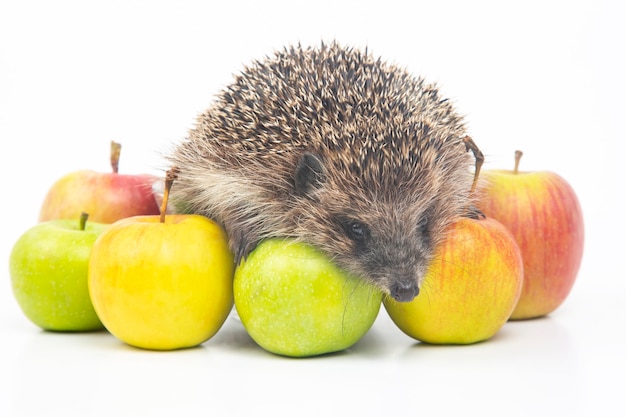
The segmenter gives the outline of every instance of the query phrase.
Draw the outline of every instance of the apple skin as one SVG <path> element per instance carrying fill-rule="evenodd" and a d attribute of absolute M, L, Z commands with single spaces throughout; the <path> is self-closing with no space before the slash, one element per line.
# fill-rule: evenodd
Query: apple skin
<path fill-rule="evenodd" d="M 324 255 L 310 245 L 279 239 L 270 239 L 260 243 L 236 269 L 234 281 L 235 306 L 242 323 L 253 340 L 264 349 L 275 354 L 292 357 L 307 357 L 344 350 L 356 343 L 372 326 L 380 309 L 382 293 L 362 280 L 351 277 L 337 267 Z"/>
<path fill-rule="evenodd" d="M 512 236 L 505 227 L 495 220 L 487 218 L 478 220 L 460 217 L 450 228 L 445 239 L 439 247 L 424 279 L 420 293 L 413 301 L 400 303 L 388 297 L 384 301 L 384 305 L 392 321 L 407 335 L 420 341 L 432 344 L 469 344 L 487 340 L 494 336 L 507 321 L 520 296 L 523 280 L 523 264 L 520 251 Z"/>
<path fill-rule="evenodd" d="M 87 170 L 83 170 L 67 174 L 59 179 L 52 185 L 44 199 L 39 216 L 39 221 L 45 221 L 55 219 L 70 219 L 77 218 L 81 212 L 88 212 L 92 221 L 103 223 L 112 223 L 120 219 L 138 215 L 159 215 L 159 208 L 153 193 L 152 185 L 161 179 L 148 174 L 126 175 L 115 173 L 104 173 Z"/>
<path fill-rule="evenodd" d="M 484 181 L 479 191 L 479 200 L 476 205 L 484 214 L 501 222 L 514 236 L 520 248 L 524 262 L 525 277 L 521 297 L 511 317 L 513 319 L 528 319 L 547 315 L 557 309 L 568 296 L 575 282 L 582 259 L 584 240 L 584 227 L 582 209 L 573 188 L 560 176 L 550 171 L 520 172 L 501 170 L 484 170 L 482 176 Z"/>
<path fill-rule="evenodd" d="M 125 343 L 140 348 L 154 350 L 171 350 L 196 346 L 210 339 L 221 328 L 233 306 L 232 284 L 234 269 L 233 256 L 228 247 L 226 235 L 221 227 L 213 221 L 200 215 L 167 215 L 164 223 L 159 223 L 159 216 L 136 216 L 120 220 L 112 224 L 95 242 L 89 264 L 88 282 L 90 295 L 96 311 L 109 332 Z"/>
<path fill-rule="evenodd" d="M 88 263 L 92 247 L 97 238 L 108 225 L 87 221 L 84 231 L 80 229 L 78 220 L 53 220 L 37 224 L 28 230 L 16 241 L 10 254 L 9 267 L 14 295 L 20 307 L 28 319 L 41 328 L 53 331 L 89 331 L 104 328 L 92 305 L 89 294 L 87 281 Z"/>

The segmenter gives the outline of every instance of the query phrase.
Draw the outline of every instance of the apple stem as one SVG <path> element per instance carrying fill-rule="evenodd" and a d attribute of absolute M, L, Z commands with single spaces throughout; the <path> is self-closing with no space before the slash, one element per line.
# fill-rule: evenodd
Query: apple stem
<path fill-rule="evenodd" d="M 82 211 L 79 220 L 79 230 L 84 231 L 86 227 L 86 223 L 89 216 L 88 213 Z"/>
<path fill-rule="evenodd" d="M 110 161 L 113 173 L 117 174 L 118 172 L 119 166 L 119 162 L 121 151 L 121 144 L 113 141 L 111 141 L 110 152 Z"/>
<path fill-rule="evenodd" d="M 166 172 L 165 184 L 162 203 L 160 209 L 160 223 L 164 223 L 166 214 L 169 197 L 170 191 L 172 186 L 178 175 L 179 170 L 175 166 Z"/>
<path fill-rule="evenodd" d="M 523 154 L 524 153 L 520 150 L 516 150 L 515 153 L 515 157 L 514 174 L 518 174 L 519 170 L 519 166 L 521 158 Z"/>
<path fill-rule="evenodd" d="M 484 156 L 476 144 L 470 136 L 466 136 L 462 139 L 466 147 L 466 152 L 471 150 L 475 158 L 475 170 L 474 177 L 470 192 L 470 196 L 474 193 L 477 187 L 480 171 L 484 162 Z"/>

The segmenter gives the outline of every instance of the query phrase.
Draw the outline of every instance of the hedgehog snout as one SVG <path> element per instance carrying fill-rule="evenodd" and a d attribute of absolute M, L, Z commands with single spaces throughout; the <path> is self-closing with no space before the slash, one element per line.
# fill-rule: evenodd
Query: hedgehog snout
<path fill-rule="evenodd" d="M 412 279 L 408 280 L 398 280 L 394 281 L 389 290 L 391 295 L 396 301 L 401 302 L 408 302 L 414 299 L 419 293 L 419 288 L 416 281 Z"/>

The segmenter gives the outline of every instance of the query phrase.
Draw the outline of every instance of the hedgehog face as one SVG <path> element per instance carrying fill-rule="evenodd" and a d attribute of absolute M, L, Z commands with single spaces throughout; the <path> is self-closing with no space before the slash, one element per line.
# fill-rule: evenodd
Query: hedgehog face
<path fill-rule="evenodd" d="M 335 199 L 331 205 L 325 206 L 326 202 L 320 201 L 323 206 L 328 207 L 330 215 L 311 219 L 307 228 L 315 224 L 316 235 L 307 237 L 311 242 L 326 251 L 343 269 L 372 283 L 385 293 L 400 302 L 410 301 L 418 295 L 423 278 L 434 253 L 434 249 L 440 240 L 445 228 L 443 219 L 435 215 L 437 211 L 436 205 L 415 205 L 409 209 L 378 201 L 364 201 L 363 208 L 353 201 L 349 204 L 343 204 Z M 311 211 L 311 216 L 315 216 L 322 211 Z"/>
<path fill-rule="evenodd" d="M 446 227 L 455 215 L 449 206 L 449 201 L 442 201 L 435 190 L 423 190 L 419 198 L 399 190 L 396 194 L 389 190 L 382 194 L 371 193 L 371 188 L 347 187 L 345 176 L 340 184 L 325 176 L 322 161 L 308 154 L 301 160 L 297 170 L 296 189 L 311 198 L 301 199 L 302 204 L 297 217 L 296 235 L 326 252 L 339 266 L 354 275 L 360 277 L 373 284 L 386 294 L 401 302 L 410 301 L 417 295 L 436 246 L 440 242 Z"/>
<path fill-rule="evenodd" d="M 336 257 L 338 263 L 345 268 L 365 278 L 386 293 L 398 301 L 409 301 L 418 295 L 421 282 L 432 254 L 431 238 L 426 216 L 415 224 L 409 226 L 407 221 L 403 221 L 397 218 L 398 213 L 389 212 L 382 216 L 375 218 L 370 214 L 370 218 L 366 220 L 346 215 L 340 216 L 337 220 L 340 229 L 349 241 L 350 252 Z"/>

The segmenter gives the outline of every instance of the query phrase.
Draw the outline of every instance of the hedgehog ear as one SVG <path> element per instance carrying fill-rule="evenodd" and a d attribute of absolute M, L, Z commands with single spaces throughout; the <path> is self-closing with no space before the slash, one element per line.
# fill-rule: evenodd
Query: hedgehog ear
<path fill-rule="evenodd" d="M 324 179 L 324 168 L 319 156 L 311 153 L 304 153 L 300 159 L 296 167 L 295 178 L 295 188 L 298 193 L 304 195 L 321 184 Z"/>

